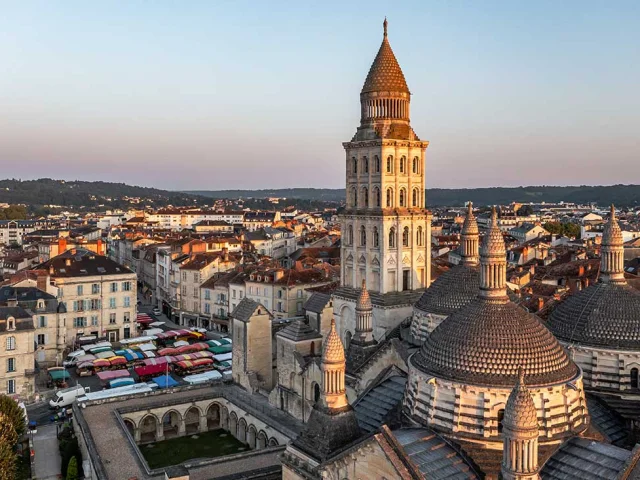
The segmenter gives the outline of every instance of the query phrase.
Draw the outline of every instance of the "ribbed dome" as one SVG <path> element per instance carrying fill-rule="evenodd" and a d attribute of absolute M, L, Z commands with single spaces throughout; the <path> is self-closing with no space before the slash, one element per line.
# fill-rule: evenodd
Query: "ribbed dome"
<path fill-rule="evenodd" d="M 416 308 L 425 312 L 440 315 L 449 315 L 465 306 L 477 297 L 480 284 L 479 275 L 479 265 L 465 265 L 461 264 L 455 266 L 437 278 L 422 295 L 415 305 Z"/>
<path fill-rule="evenodd" d="M 475 217 L 473 214 L 473 207 L 471 202 L 469 202 L 467 208 L 467 214 L 464 221 L 461 231 L 462 235 L 479 235 L 479 230 L 478 225 Z"/>
<path fill-rule="evenodd" d="M 625 283 L 597 283 L 571 296 L 558 306 L 552 313 L 549 320 L 549 328 L 557 337 L 566 342 L 601 347 L 640 350 L 640 292 L 632 287 Z"/>
<path fill-rule="evenodd" d="M 405 78 L 397 60 L 390 46 L 387 35 L 387 22 L 385 18 L 384 27 L 384 38 L 379 50 L 374 60 L 367 76 L 363 87 L 361 93 L 380 92 L 404 92 L 409 93 L 409 91 Z"/>
<path fill-rule="evenodd" d="M 325 340 L 323 348 L 322 358 L 322 362 L 328 364 L 342 363 L 346 362 L 344 348 L 335 327 L 335 320 L 332 318 L 330 330 Z"/>
<path fill-rule="evenodd" d="M 370 297 L 366 287 L 366 283 L 363 278 L 361 292 L 358 298 L 357 304 L 356 306 L 357 310 L 361 311 L 365 311 L 372 310 L 372 305 Z"/>
<path fill-rule="evenodd" d="M 450 316 L 436 328 L 424 343 L 419 353 L 412 357 L 413 366 L 428 374 L 464 383 L 492 386 L 509 386 L 515 383 L 519 366 L 523 367 L 529 381 L 532 385 L 544 385 L 565 382 L 574 378 L 578 371 L 554 336 L 540 322 L 535 316 L 526 312 L 511 302 L 494 301 L 490 299 L 479 298 Z"/>
<path fill-rule="evenodd" d="M 520 370 L 517 382 L 509 397 L 505 407 L 503 423 L 507 426 L 513 429 L 521 429 L 526 430 L 533 429 L 538 430 L 537 411 L 531 395 L 525 384 L 523 371 Z"/>

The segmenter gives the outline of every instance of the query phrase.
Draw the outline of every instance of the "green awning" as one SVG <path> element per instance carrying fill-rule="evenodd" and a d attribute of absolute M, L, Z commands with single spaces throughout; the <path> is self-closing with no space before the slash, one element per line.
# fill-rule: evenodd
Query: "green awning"
<path fill-rule="evenodd" d="M 232 347 L 229 345 L 224 345 L 226 346 L 222 346 L 210 347 L 208 349 L 209 351 L 215 354 L 219 354 L 228 353 L 232 351 Z"/>
<path fill-rule="evenodd" d="M 65 370 L 61 369 L 62 370 L 55 370 L 49 371 L 49 375 L 50 375 L 53 381 L 57 381 L 69 379 L 70 378 L 70 374 Z"/>

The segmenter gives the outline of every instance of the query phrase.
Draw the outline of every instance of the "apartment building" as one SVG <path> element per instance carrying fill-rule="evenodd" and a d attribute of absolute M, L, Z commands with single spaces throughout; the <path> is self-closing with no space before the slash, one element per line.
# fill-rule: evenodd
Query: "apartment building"
<path fill-rule="evenodd" d="M 0 220 L 0 244 L 9 245 L 23 245 L 23 237 L 39 229 L 44 228 L 48 225 L 48 221 L 42 220 Z"/>
<path fill-rule="evenodd" d="M 20 400 L 28 400 L 33 397 L 35 389 L 34 326 L 33 315 L 17 305 L 15 301 L 8 306 L 0 306 L 0 392 Z"/>
<path fill-rule="evenodd" d="M 137 278 L 134 272 L 108 258 L 89 251 L 72 249 L 42 264 L 37 268 L 48 270 L 52 281 L 58 289 L 58 300 L 65 305 L 67 312 L 67 344 L 77 336 L 91 334 L 107 337 L 109 341 L 117 341 L 131 336 L 135 328 L 133 323 L 136 313 L 137 289 Z"/>

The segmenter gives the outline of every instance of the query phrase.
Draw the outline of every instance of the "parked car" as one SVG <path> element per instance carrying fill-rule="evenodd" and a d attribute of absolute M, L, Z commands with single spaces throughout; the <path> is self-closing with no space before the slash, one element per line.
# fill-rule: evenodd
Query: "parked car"
<path fill-rule="evenodd" d="M 153 315 L 158 316 L 159 316 L 163 313 L 162 312 L 159 308 L 155 307 L 152 311 Z"/>
<path fill-rule="evenodd" d="M 84 350 L 81 349 L 73 352 L 69 353 L 63 362 L 63 366 L 67 368 L 70 367 L 75 366 L 77 362 L 78 357 L 82 356 L 86 354 Z"/>

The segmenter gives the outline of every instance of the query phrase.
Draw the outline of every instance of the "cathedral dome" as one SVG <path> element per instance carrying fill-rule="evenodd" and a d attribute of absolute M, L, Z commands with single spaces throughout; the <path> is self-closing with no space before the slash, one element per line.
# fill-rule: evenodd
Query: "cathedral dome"
<path fill-rule="evenodd" d="M 379 50 L 371 66 L 363 87 L 361 93 L 382 92 L 395 92 L 410 93 L 403 73 L 389 43 L 387 35 L 387 22 L 385 18 L 384 25 L 384 37 Z"/>
<path fill-rule="evenodd" d="M 597 283 L 571 296 L 557 307 L 553 312 L 549 320 L 549 328 L 562 341 L 599 347 L 640 350 L 640 292 L 626 283 Z"/>
<path fill-rule="evenodd" d="M 522 366 L 530 384 L 535 385 L 555 384 L 572 380 L 578 373 L 577 367 L 569 358 L 554 336 L 542 325 L 538 319 L 511 302 L 497 302 L 489 299 L 479 298 L 461 310 L 451 315 L 431 333 L 423 345 L 419 353 L 412 357 L 412 363 L 420 370 L 431 375 L 465 383 L 493 386 L 512 386 L 517 378 L 518 368 Z"/>
<path fill-rule="evenodd" d="M 463 307 L 477 297 L 479 288 L 479 269 L 478 265 L 469 265 L 461 264 L 455 266 L 443 274 L 439 276 L 423 294 L 415 305 L 416 308 L 427 313 L 431 313 L 439 315 L 449 315 Z"/>

